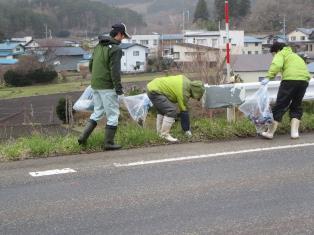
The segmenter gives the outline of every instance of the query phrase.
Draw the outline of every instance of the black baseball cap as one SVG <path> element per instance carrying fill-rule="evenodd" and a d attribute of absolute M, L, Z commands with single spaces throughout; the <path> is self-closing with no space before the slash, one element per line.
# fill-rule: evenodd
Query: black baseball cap
<path fill-rule="evenodd" d="M 118 24 L 114 24 L 112 27 L 112 29 L 118 31 L 118 32 L 122 32 L 125 36 L 128 40 L 129 39 L 132 37 L 128 34 L 126 26 L 124 23 L 116 23 Z"/>

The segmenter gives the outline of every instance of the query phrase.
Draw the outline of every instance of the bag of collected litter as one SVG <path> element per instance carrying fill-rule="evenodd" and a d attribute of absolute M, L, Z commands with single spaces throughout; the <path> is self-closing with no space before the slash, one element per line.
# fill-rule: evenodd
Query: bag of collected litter
<path fill-rule="evenodd" d="M 239 110 L 245 114 L 252 122 L 255 126 L 258 134 L 266 130 L 269 125 L 273 122 L 273 117 L 270 106 L 270 100 L 267 89 L 269 87 L 266 85 L 262 85 L 258 90 L 258 91 L 251 96 L 241 105 L 240 104 Z"/>
<path fill-rule="evenodd" d="M 93 100 L 93 88 L 92 90 L 91 86 L 88 86 L 80 97 L 75 103 L 73 107 L 74 110 L 84 112 L 93 112 L 94 107 Z"/>
<path fill-rule="evenodd" d="M 137 122 L 140 126 L 143 126 L 146 119 L 149 108 L 150 107 L 154 106 L 153 105 L 148 97 L 146 93 L 142 93 L 144 94 L 141 94 L 133 96 L 126 96 L 123 98 L 123 102 L 133 120 Z"/>

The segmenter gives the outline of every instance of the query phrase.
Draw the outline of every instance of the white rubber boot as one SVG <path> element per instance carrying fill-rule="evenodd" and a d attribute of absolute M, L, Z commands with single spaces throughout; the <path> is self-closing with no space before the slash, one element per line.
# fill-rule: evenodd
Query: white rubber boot
<path fill-rule="evenodd" d="M 160 137 L 165 139 L 170 142 L 176 142 L 179 140 L 175 138 L 170 135 L 170 130 L 172 126 L 175 121 L 175 119 L 170 117 L 164 116 L 161 129 Z"/>
<path fill-rule="evenodd" d="M 300 120 L 296 119 L 297 118 L 292 118 L 291 121 L 291 137 L 292 139 L 296 139 L 299 138 L 299 130 Z"/>
<path fill-rule="evenodd" d="M 279 123 L 276 121 L 274 121 L 271 125 L 266 132 L 262 132 L 261 136 L 262 135 L 265 138 L 269 139 L 273 139 L 274 135 L 275 132 L 277 128 Z"/>
<path fill-rule="evenodd" d="M 160 114 L 157 114 L 156 123 L 156 130 L 158 135 L 162 134 L 161 133 L 161 129 L 163 121 L 164 116 Z"/>

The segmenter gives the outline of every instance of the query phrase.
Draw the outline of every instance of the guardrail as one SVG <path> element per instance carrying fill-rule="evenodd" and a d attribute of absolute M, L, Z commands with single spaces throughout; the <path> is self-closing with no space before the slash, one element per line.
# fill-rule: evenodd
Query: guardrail
<path fill-rule="evenodd" d="M 210 108 L 221 108 L 232 107 L 237 106 L 244 102 L 247 98 L 251 96 L 260 88 L 261 85 L 258 81 L 253 83 L 241 83 L 218 85 L 205 85 L 205 94 L 203 98 L 203 107 Z M 271 102 L 274 102 L 276 100 L 278 89 L 279 89 L 280 81 L 270 81 L 268 84 L 268 91 L 270 98 Z M 305 95 L 303 100 L 314 100 L 314 79 L 311 79 Z"/>

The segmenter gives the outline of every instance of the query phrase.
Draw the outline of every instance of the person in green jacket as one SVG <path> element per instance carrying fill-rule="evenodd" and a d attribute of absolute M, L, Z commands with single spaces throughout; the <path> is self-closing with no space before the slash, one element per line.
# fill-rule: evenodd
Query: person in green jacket
<path fill-rule="evenodd" d="M 280 123 L 285 112 L 289 109 L 289 113 L 291 121 L 291 138 L 295 139 L 299 137 L 299 125 L 303 114 L 302 105 L 302 101 L 306 91 L 310 77 L 307 67 L 303 59 L 298 55 L 292 51 L 291 47 L 287 46 L 283 43 L 276 42 L 271 47 L 271 52 L 274 56 L 266 78 L 261 83 L 263 85 L 267 84 L 269 80 L 274 79 L 278 73 L 282 73 L 282 80 L 278 92 L 276 102 L 272 109 L 274 121 L 267 131 L 262 133 L 262 136 L 268 139 L 272 139 L 279 123 Z"/>
<path fill-rule="evenodd" d="M 163 138 L 171 142 L 179 141 L 170 135 L 170 130 L 174 122 L 177 115 L 177 106 L 174 104 L 177 103 L 180 111 L 181 125 L 183 130 L 187 136 L 191 136 L 190 123 L 188 109 L 187 104 L 190 97 L 199 100 L 201 99 L 204 93 L 204 84 L 200 81 L 191 81 L 183 75 L 178 75 L 174 76 L 170 76 L 157 78 L 147 84 L 147 89 L 148 96 L 153 104 L 157 110 L 157 116 L 156 125 L 157 133 Z"/>
<path fill-rule="evenodd" d="M 118 124 L 118 119 L 120 115 L 118 97 L 123 95 L 123 91 L 121 83 L 121 65 L 122 49 L 118 46 L 124 38 L 130 38 L 127 32 L 126 27 L 123 23 L 112 25 L 112 29 L 110 33 L 110 37 L 104 36 L 99 37 L 99 42 L 95 48 L 89 66 L 90 71 L 92 74 L 91 86 L 93 90 L 93 96 L 94 110 L 83 132 L 77 141 L 81 145 L 86 144 L 88 138 L 96 126 L 99 120 L 106 116 L 107 120 L 107 124 L 105 128 L 105 138 L 103 148 L 105 150 L 116 150 L 121 148 L 121 146 L 114 143 L 114 139 Z"/>

